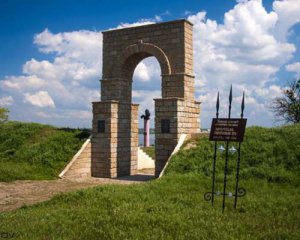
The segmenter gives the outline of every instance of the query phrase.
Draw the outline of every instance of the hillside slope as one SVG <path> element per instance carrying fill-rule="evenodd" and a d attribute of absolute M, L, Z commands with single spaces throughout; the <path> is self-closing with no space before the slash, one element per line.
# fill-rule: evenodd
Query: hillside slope
<path fill-rule="evenodd" d="M 233 198 L 227 198 L 225 213 L 221 212 L 222 198 L 216 197 L 214 207 L 208 202 L 203 199 L 203 194 L 211 189 L 211 177 L 210 177 L 212 146 L 207 139 L 200 139 L 193 141 L 198 147 L 187 150 L 183 150 L 172 158 L 167 174 L 160 179 L 141 184 L 135 184 L 130 186 L 104 185 L 89 189 L 56 196 L 52 200 L 14 211 L 0 214 L 1 232 L 15 233 L 18 239 L 190 239 L 254 239 L 300 239 L 300 189 L 295 177 L 299 168 L 299 126 L 290 126 L 286 127 L 270 129 L 258 128 L 248 128 L 243 150 L 242 167 L 243 175 L 240 180 L 240 186 L 246 187 L 247 195 L 239 199 L 237 211 L 233 209 Z M 221 190 L 224 160 L 218 159 L 218 182 L 215 190 Z M 233 191 L 234 173 L 232 171 L 228 178 L 227 192 Z M 230 159 L 230 170 L 234 169 L 234 160 Z"/>
<path fill-rule="evenodd" d="M 38 179 L 56 179 L 59 173 L 78 150 L 88 136 L 88 132 L 81 130 L 65 128 L 56 128 L 51 126 L 34 123 L 9 122 L 4 124 L 0 124 L 0 181 L 4 181 Z"/>
<path fill-rule="evenodd" d="M 300 175 L 300 124 L 274 128 L 252 127 L 247 128 L 244 140 L 241 147 L 241 178 L 244 179 L 254 178 L 265 179 L 271 182 L 291 182 Z M 211 172 L 214 146 L 214 142 L 210 142 L 207 137 L 204 137 L 187 142 L 185 146 L 192 145 L 193 147 L 189 149 L 184 148 L 178 154 L 173 157 L 166 172 L 169 173 L 195 173 L 202 174 L 206 176 L 210 176 Z M 224 161 L 225 157 L 225 152 L 218 151 L 217 163 L 216 167 L 217 177 L 221 180 L 223 176 Z M 235 174 L 237 158 L 237 152 L 234 155 L 230 154 L 229 163 L 229 176 Z M 238 147 L 238 143 L 230 143 L 229 147 L 233 146 Z M 225 146 L 224 142 L 218 142 L 218 147 L 221 145 Z"/>

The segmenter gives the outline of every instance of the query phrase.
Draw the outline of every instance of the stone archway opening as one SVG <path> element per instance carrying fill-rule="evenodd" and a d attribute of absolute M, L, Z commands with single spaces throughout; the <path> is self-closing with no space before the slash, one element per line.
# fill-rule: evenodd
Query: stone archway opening
<path fill-rule="evenodd" d="M 132 78 L 134 70 L 140 61 L 151 56 L 155 57 L 159 63 L 161 70 L 161 98 L 155 99 L 155 131 L 156 135 L 155 146 L 156 159 L 155 164 L 155 176 L 159 175 L 176 145 L 181 135 L 199 132 L 200 128 L 199 120 L 200 104 L 194 100 L 193 52 L 192 37 L 192 24 L 184 19 L 175 21 L 103 32 L 103 76 L 101 82 L 101 102 L 93 102 L 93 137 L 91 141 L 92 147 L 91 157 L 92 161 L 91 168 L 92 176 L 99 177 L 116 177 L 136 174 L 138 138 L 138 105 L 132 102 Z"/>
<path fill-rule="evenodd" d="M 155 108 L 154 99 L 161 98 L 161 68 L 158 61 L 155 57 L 149 57 L 142 60 L 136 67 L 134 71 L 132 85 L 132 99 L 133 103 L 139 104 L 138 117 L 138 125 L 139 129 L 138 140 L 139 150 L 138 148 L 137 170 L 139 175 L 153 175 L 155 166 Z M 147 120 L 148 124 L 145 125 L 145 120 L 141 116 L 145 114 L 146 109 L 150 111 L 150 120 Z M 147 145 L 148 141 L 145 140 L 144 129 L 145 126 L 149 127 L 149 145 Z M 143 145 L 146 144 L 147 148 Z"/>
<path fill-rule="evenodd" d="M 135 169 L 130 168 L 130 174 L 136 174 L 138 169 L 138 149 L 139 142 L 135 142 L 140 140 L 138 140 L 138 127 L 141 114 L 145 107 L 140 106 L 140 102 L 133 101 L 133 79 L 134 73 L 140 63 L 142 63 L 148 59 L 153 59 L 156 61 L 159 72 L 159 80 L 158 84 L 160 93 L 157 99 L 162 99 L 162 89 L 164 84 L 162 84 L 163 79 L 162 76 L 169 75 L 171 71 L 168 59 L 164 52 L 158 47 L 153 44 L 146 43 L 139 41 L 138 43 L 130 45 L 123 51 L 120 62 L 120 71 L 122 80 L 126 82 L 126 87 L 125 91 L 130 91 L 125 94 L 125 98 L 123 98 L 123 101 L 132 104 L 131 109 L 127 108 L 127 112 L 131 111 L 131 115 L 126 117 L 131 119 L 131 128 L 130 137 L 132 145 L 131 144 L 132 151 L 127 153 L 127 159 L 131 159 L 130 165 L 135 167 Z M 155 104 L 153 104 L 152 119 L 153 123 L 155 120 Z M 124 145 L 124 139 L 118 138 L 118 145 Z M 118 126 L 119 131 L 125 128 L 124 122 Z M 123 148 L 123 152 L 119 154 L 122 155 L 123 163 L 125 162 L 124 154 L 126 155 Z M 155 97 L 149 98 L 154 102 Z M 120 111 L 124 110 L 125 106 L 122 106 L 122 109 Z M 121 164 L 119 169 L 123 168 Z M 156 141 L 156 136 L 155 138 L 154 146 Z M 137 154 L 135 157 L 135 151 Z M 127 170 L 129 172 L 129 166 Z M 136 135 L 136 131 L 137 133 L 137 138 Z"/>
<path fill-rule="evenodd" d="M 143 148 L 144 142 L 144 135 L 142 134 L 142 130 L 144 127 L 144 120 L 140 117 L 145 114 L 145 110 L 148 109 L 150 112 L 150 144 L 153 149 L 155 142 L 154 126 L 155 112 L 154 99 L 162 97 L 161 88 L 161 71 L 160 66 L 158 62 L 155 57 L 149 57 L 142 60 L 136 67 L 134 71 L 132 85 L 132 102 L 139 104 L 139 111 L 138 115 L 139 125 L 138 123 L 139 131 L 139 146 Z"/>

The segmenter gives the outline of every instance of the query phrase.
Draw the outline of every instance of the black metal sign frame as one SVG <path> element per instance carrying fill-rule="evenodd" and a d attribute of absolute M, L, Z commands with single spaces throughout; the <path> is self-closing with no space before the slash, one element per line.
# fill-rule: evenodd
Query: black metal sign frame
<path fill-rule="evenodd" d="M 212 206 L 214 206 L 214 196 L 223 196 L 222 207 L 223 213 L 225 208 L 225 203 L 226 197 L 234 197 L 234 210 L 237 206 L 237 201 L 238 197 L 242 197 L 246 195 L 246 189 L 239 186 L 239 174 L 240 170 L 241 150 L 241 144 L 243 140 L 246 124 L 247 119 L 244 119 L 244 112 L 245 106 L 244 91 L 243 94 L 241 106 L 241 113 L 240 118 L 231 118 L 232 96 L 232 85 L 230 89 L 229 100 L 229 105 L 228 118 L 219 118 L 219 93 L 218 91 L 216 106 L 216 118 L 213 119 L 212 124 L 210 135 L 210 141 L 214 141 L 214 154 L 212 166 L 212 187 L 211 192 L 206 192 L 204 195 L 204 199 L 207 201 L 211 201 Z M 235 193 L 234 194 L 226 192 L 227 178 L 228 167 L 229 151 L 229 142 L 234 142 L 238 142 L 238 155 L 236 171 Z M 217 141 L 226 141 L 225 156 L 224 176 L 223 185 L 223 192 L 215 191 L 215 173 L 217 153 Z"/>

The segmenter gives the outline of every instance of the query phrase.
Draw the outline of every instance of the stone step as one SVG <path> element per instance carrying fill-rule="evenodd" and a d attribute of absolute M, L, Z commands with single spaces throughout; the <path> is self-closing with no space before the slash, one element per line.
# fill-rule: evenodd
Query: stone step
<path fill-rule="evenodd" d="M 148 157 L 154 160 L 148 153 L 143 150 L 142 150 Z"/>
<path fill-rule="evenodd" d="M 155 161 L 139 147 L 138 148 L 138 157 L 137 166 L 138 170 L 148 168 L 154 168 L 155 166 Z"/>

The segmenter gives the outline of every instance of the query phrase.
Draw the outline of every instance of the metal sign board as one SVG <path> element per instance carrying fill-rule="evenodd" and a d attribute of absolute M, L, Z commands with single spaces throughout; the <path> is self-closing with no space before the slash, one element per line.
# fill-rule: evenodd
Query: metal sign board
<path fill-rule="evenodd" d="M 247 119 L 235 118 L 213 118 L 211 128 L 209 141 L 225 141 L 242 142 L 244 136 L 246 124 Z"/>

